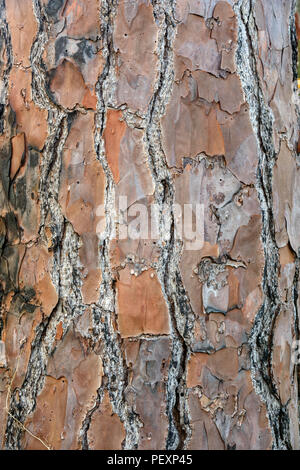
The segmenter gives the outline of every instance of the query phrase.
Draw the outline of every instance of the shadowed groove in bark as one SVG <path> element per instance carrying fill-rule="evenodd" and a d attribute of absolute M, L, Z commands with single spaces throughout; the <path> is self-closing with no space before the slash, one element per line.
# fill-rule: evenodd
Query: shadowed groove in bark
<path fill-rule="evenodd" d="M 82 424 L 80 433 L 82 450 L 89 450 L 88 436 L 88 432 L 94 412 L 99 408 L 103 399 L 104 386 L 101 386 L 97 391 L 97 397 L 93 407 L 87 412 Z"/>
<path fill-rule="evenodd" d="M 75 292 L 78 288 L 79 276 L 74 267 L 75 267 L 78 248 L 78 239 L 74 236 L 73 229 L 70 224 L 66 224 L 64 229 L 65 231 L 62 241 L 61 257 L 60 261 L 65 270 L 65 274 L 61 273 L 60 278 L 60 290 L 61 298 L 49 317 L 36 328 L 36 334 L 31 347 L 31 353 L 24 382 L 21 387 L 12 394 L 11 402 L 9 412 L 23 424 L 28 416 L 35 408 L 37 394 L 42 389 L 49 355 L 52 353 L 57 325 L 60 321 L 64 321 L 65 331 L 69 327 L 73 318 L 82 312 Z M 7 423 L 6 436 L 6 449 L 20 449 L 21 442 L 20 441 L 24 431 L 18 425 L 10 416 Z M 68 291 L 73 290 L 73 296 L 64 296 L 62 291 L 66 287 Z M 69 273 L 73 273 L 73 278 Z"/>
<path fill-rule="evenodd" d="M 10 33 L 6 19 L 5 0 L 0 0 L 0 35 L 4 42 L 4 46 L 7 58 L 7 64 L 1 63 L 0 61 L 0 71 L 1 70 L 3 79 L 2 80 L 3 83 L 2 88 L 0 95 L 0 135 L 4 133 L 5 120 L 6 114 L 9 112 L 7 106 L 8 81 L 8 77 L 11 69 L 13 60 L 12 57 L 12 49 Z M 4 319 L 2 314 L 2 310 L 3 292 L 2 286 L 0 286 L 0 340 L 2 337 L 2 332 L 4 324 Z M 3 71 L 1 69 L 3 67 L 5 67 Z M 1 248 L 1 254 L 2 252 L 2 246 Z"/>
<path fill-rule="evenodd" d="M 149 158 L 149 163 L 155 183 L 155 201 L 160 210 L 160 246 L 161 254 L 157 269 L 162 288 L 169 310 L 171 323 L 172 353 L 169 369 L 166 396 L 169 425 L 166 448 L 171 450 L 184 448 L 191 434 L 187 401 L 186 375 L 188 362 L 190 355 L 190 344 L 194 315 L 187 295 L 183 286 L 179 269 L 179 264 L 182 248 L 182 243 L 175 239 L 175 221 L 173 207 L 175 200 L 173 179 L 167 165 L 161 141 L 160 119 L 164 113 L 171 93 L 174 76 L 172 47 L 176 32 L 176 21 L 173 14 L 174 3 L 168 0 L 161 2 L 154 0 L 152 2 L 155 17 L 160 29 L 157 53 L 159 60 L 159 73 L 152 99 L 149 106 L 146 124 L 146 142 Z M 167 207 L 167 212 L 162 213 Z"/>
<path fill-rule="evenodd" d="M 296 29 L 295 18 L 296 6 L 297 0 L 292 0 L 291 8 L 291 12 L 289 22 L 290 30 L 290 34 L 292 50 L 292 58 L 293 76 L 295 91 L 297 90 L 297 86 L 298 66 L 298 41 Z"/>
<path fill-rule="evenodd" d="M 98 101 L 95 119 L 95 134 L 94 139 L 96 154 L 103 168 L 106 177 L 105 200 L 105 209 L 106 225 L 104 234 L 99 245 L 99 255 L 102 274 L 102 282 L 100 288 L 99 302 L 93 306 L 93 321 L 94 327 L 93 336 L 95 341 L 101 338 L 103 346 L 103 368 L 105 376 L 105 383 L 98 391 L 98 397 L 94 407 L 88 412 L 82 426 L 82 438 L 83 448 L 88 449 L 88 432 L 92 416 L 101 404 L 104 389 L 108 390 L 113 410 L 120 418 L 123 423 L 126 433 L 125 441 L 123 445 L 124 449 L 131 449 L 138 448 L 140 421 L 132 406 L 127 403 L 125 393 L 128 371 L 122 351 L 122 342 L 119 332 L 114 329 L 116 297 L 115 287 L 110 265 L 109 254 L 111 234 L 114 229 L 114 204 L 115 184 L 107 161 L 102 137 L 105 126 L 105 120 L 107 107 L 112 105 L 109 98 L 109 94 L 114 63 L 113 34 L 113 23 L 118 2 L 114 0 L 103 0 L 101 4 L 100 16 L 101 22 L 101 34 L 103 45 L 103 56 L 105 60 L 105 64 L 96 86 L 96 92 Z"/>
<path fill-rule="evenodd" d="M 4 129 L 3 128 L 3 115 L 5 112 L 5 107 L 7 100 L 8 78 L 10 71 L 12 67 L 13 59 L 11 39 L 8 25 L 6 19 L 5 0 L 0 0 L 0 35 L 5 45 L 5 49 L 7 57 L 7 64 L 3 73 L 3 87 L 1 91 L 0 98 L 0 133 L 2 133 Z"/>
<path fill-rule="evenodd" d="M 175 19 L 175 12 L 177 13 L 175 0 L 150 0 L 149 2 L 136 2 L 139 8 L 147 8 L 147 18 L 149 18 L 149 36 L 155 45 L 151 46 L 151 58 L 156 65 L 150 72 L 145 65 L 150 57 L 145 53 L 141 59 L 130 52 L 129 56 L 125 45 L 123 52 L 121 45 L 119 52 L 114 44 L 114 37 L 122 36 L 123 16 L 134 15 L 136 5 L 130 1 L 121 6 L 117 0 L 95 0 L 95 2 L 78 2 L 79 4 L 84 5 L 83 10 L 78 9 L 78 18 L 72 17 L 71 27 L 68 19 L 65 17 L 66 32 L 61 31 L 52 37 L 54 23 L 60 31 L 61 7 L 64 7 L 62 17 L 67 9 L 67 2 L 46 2 L 42 0 L 31 0 L 37 20 L 38 32 L 31 49 L 29 73 L 32 71 L 32 97 L 35 106 L 48 111 L 48 136 L 43 150 L 40 152 L 42 158 L 39 167 L 41 173 L 38 193 L 41 214 L 39 233 L 34 235 L 37 240 L 37 248 L 43 247 L 50 226 L 53 257 L 51 282 L 56 290 L 59 300 L 47 319 L 38 320 L 40 322 L 33 332 L 30 359 L 26 370 L 23 373 L 19 390 L 14 390 L 11 396 L 10 413 L 23 423 L 26 423 L 32 412 L 37 411 L 32 418 L 39 420 L 40 398 L 37 398 L 40 392 L 49 393 L 48 385 L 44 387 L 45 374 L 51 373 L 48 361 L 54 350 L 54 338 L 57 332 L 58 344 L 62 344 L 63 358 L 65 344 L 68 345 L 69 335 L 66 338 L 60 337 L 62 329 L 64 336 L 73 324 L 76 335 L 81 333 L 84 357 L 86 353 L 85 347 L 101 357 L 103 363 L 103 379 L 99 389 L 100 379 L 97 386 L 85 389 L 93 392 L 92 400 L 78 406 L 87 406 L 80 416 L 79 431 L 73 437 L 76 437 L 76 446 L 87 450 L 89 447 L 101 447 L 103 442 L 94 442 L 95 430 L 103 410 L 103 420 L 106 420 L 108 394 L 113 412 L 110 417 L 121 428 L 120 437 L 125 429 L 125 438 L 121 444 L 122 436 L 117 444 L 125 449 L 134 449 L 153 445 L 152 437 L 156 437 L 157 422 L 161 419 L 163 432 L 168 434 L 156 444 L 171 450 L 198 446 L 208 447 L 220 444 L 210 442 L 210 430 L 206 427 L 204 412 L 215 412 L 202 404 L 201 394 L 208 390 L 203 373 L 193 369 L 193 359 L 197 358 L 197 353 L 209 354 L 210 350 L 195 347 L 195 341 L 201 333 L 202 324 L 195 323 L 196 313 L 201 315 L 208 312 L 195 302 L 195 314 L 186 290 L 190 288 L 188 276 L 184 266 L 179 265 L 185 262 L 182 242 L 178 241 L 175 235 L 175 210 L 173 206 L 181 190 L 186 191 L 184 184 L 177 190 L 177 181 L 180 183 L 179 177 L 186 176 L 187 170 L 183 161 L 173 168 L 168 167 L 169 156 L 167 144 L 165 152 L 162 144 L 162 131 L 166 136 L 165 117 L 167 115 L 169 118 L 174 116 L 172 108 L 174 99 L 176 101 L 176 88 L 173 95 L 172 85 L 174 83 L 175 68 L 173 62 L 186 53 L 181 50 L 187 47 L 187 55 L 195 53 L 192 49 L 201 50 L 202 44 L 193 45 L 193 37 L 188 47 L 181 32 L 195 21 L 195 28 L 201 29 L 201 23 L 206 33 L 211 34 L 205 29 L 206 14 L 211 14 L 217 2 L 199 2 L 201 13 L 198 15 L 190 11 L 193 21 L 190 23 L 191 16 L 178 21 Z M 139 356 L 136 363 L 130 362 L 131 349 L 138 350 L 138 355 L 147 341 L 149 344 L 160 340 L 160 334 L 138 334 L 122 339 L 121 314 L 130 316 L 130 313 L 122 312 L 121 302 L 117 307 L 117 292 L 119 292 L 119 281 L 115 271 L 123 267 L 123 263 L 115 268 L 114 245 L 110 241 L 114 232 L 116 204 L 115 204 L 115 194 L 121 186 L 118 186 L 108 152 L 106 156 L 106 144 L 108 149 L 109 144 L 103 134 L 114 133 L 114 126 L 107 123 L 108 110 L 124 118 L 117 118 L 125 123 L 126 132 L 139 130 L 141 136 L 144 131 L 143 147 L 143 169 L 152 173 L 151 189 L 154 182 L 154 201 L 160 209 L 159 218 L 160 242 L 158 242 L 160 257 L 154 262 L 151 254 L 150 268 L 156 270 L 162 288 L 158 289 L 161 296 L 162 290 L 169 313 L 170 333 L 163 336 L 169 349 L 168 375 L 165 376 L 165 357 L 162 362 L 163 381 L 157 380 L 161 410 L 158 418 L 148 419 L 150 398 L 134 388 L 134 373 L 142 375 L 143 386 L 152 393 L 152 383 L 147 372 L 147 360 L 139 370 L 141 358 Z M 238 357 L 239 366 L 242 364 L 236 382 L 239 391 L 228 395 L 236 399 L 234 414 L 230 416 L 225 411 L 224 422 L 211 416 L 216 426 L 213 438 L 218 434 L 222 443 L 229 428 L 227 417 L 230 419 L 233 426 L 241 427 L 248 408 L 240 409 L 240 417 L 235 414 L 239 409 L 237 403 L 243 393 L 241 391 L 245 386 L 242 376 L 247 376 L 248 391 L 260 403 L 259 411 L 251 409 L 252 404 L 249 404 L 249 414 L 245 420 L 246 425 L 255 426 L 255 420 L 262 409 L 264 422 L 263 426 L 270 442 L 269 426 L 265 423 L 265 408 L 257 396 L 258 393 L 266 404 L 274 437 L 274 448 L 291 448 L 292 425 L 289 422 L 288 405 L 284 407 L 280 399 L 276 374 L 272 362 L 281 305 L 294 307 L 294 328 L 299 339 L 297 302 L 298 303 L 299 257 L 295 260 L 295 273 L 289 285 L 289 299 L 281 300 L 280 284 L 278 283 L 279 254 L 275 243 L 274 210 L 272 200 L 272 172 L 277 157 L 273 141 L 273 116 L 270 107 L 265 103 L 259 74 L 257 69 L 257 28 L 255 27 L 254 6 L 255 0 L 247 2 L 240 0 L 238 2 L 221 2 L 220 9 L 229 4 L 236 3 L 235 9 L 239 20 L 239 47 L 237 52 L 239 74 L 243 83 L 244 90 L 250 109 L 252 124 L 258 143 L 259 165 L 257 170 L 257 188 L 262 212 L 263 235 L 263 247 L 265 251 L 264 282 L 263 282 L 264 302 L 254 322 L 249 344 L 252 346 L 252 374 L 256 395 L 251 384 L 248 384 L 249 364 L 248 350 L 242 351 L 244 345 L 249 345 L 244 338 L 237 355 L 241 352 L 241 360 Z M 104 192 L 105 223 L 104 237 L 98 242 L 97 276 L 102 272 L 101 284 L 98 281 L 97 290 L 101 288 L 96 303 L 84 304 L 81 290 L 85 285 L 85 274 L 81 268 L 85 268 L 85 261 L 80 265 L 79 248 L 86 247 L 83 237 L 78 236 L 59 203 L 62 156 L 64 155 L 64 162 L 70 157 L 66 153 L 74 147 L 68 145 L 70 141 L 69 133 L 73 123 L 81 112 L 94 117 L 94 149 L 93 150 L 93 163 L 95 163 L 95 153 L 102 167 L 98 182 L 105 175 L 105 189 L 100 183 L 101 198 Z M 56 42 L 61 33 L 66 38 L 66 44 L 75 49 L 79 41 L 86 43 L 94 41 L 100 65 L 93 69 L 95 56 L 91 62 L 83 61 L 84 65 L 74 64 L 82 73 L 84 85 L 91 89 L 92 103 L 86 109 L 75 101 L 74 108 L 67 108 L 55 102 L 57 96 L 52 80 L 59 68 L 61 56 L 57 60 L 51 54 L 51 46 L 56 52 Z M 72 22 L 76 29 L 82 20 L 85 26 L 85 18 L 79 17 L 86 5 L 100 12 L 100 29 L 98 16 L 93 36 L 97 40 L 84 37 L 83 39 L 74 39 L 71 34 Z M 141 90 L 141 98 L 143 98 L 143 88 L 139 88 L 141 78 L 149 81 L 152 94 L 146 115 L 141 109 L 128 109 L 126 91 L 127 84 L 134 90 Z M 23 431 L 11 417 L 7 420 L 6 446 L 8 449 L 19 449 L 24 441 L 21 440 Z M 147 28 L 144 28 L 143 15 L 145 15 L 145 9 L 129 34 L 124 34 L 130 49 L 132 32 L 133 42 L 147 36 Z M 3 76 L 6 77 L 6 88 L 11 83 L 7 80 L 12 65 L 12 50 L 6 21 L 0 18 L 0 28 L 6 38 L 6 48 L 10 53 Z M 208 202 L 207 209 L 216 218 L 218 244 L 222 237 L 222 218 L 217 209 Z M 62 397 L 63 406 L 67 406 L 67 421 L 65 420 L 56 427 L 58 430 L 60 425 L 66 429 L 69 426 L 70 407 L 69 394 L 75 390 L 72 385 L 67 390 L 68 398 Z M 186 157 L 196 169 L 201 158 L 215 161 L 217 158 L 203 152 L 194 158 Z M 295 73 L 295 34 L 294 34 L 293 8 L 290 13 L 290 36 L 294 51 L 294 73 Z M 17 119 L 10 136 L 22 130 L 22 119 Z M 63 60 L 73 61 L 75 56 L 69 50 L 62 51 Z M 179 22 L 181 28 L 177 38 L 185 43 L 179 52 L 175 39 Z M 227 448 L 246 445 L 243 441 L 244 429 L 240 434 L 241 438 L 231 446 L 231 441 Z M 57 446 L 65 447 L 69 445 L 64 440 L 64 436 L 57 434 Z M 178 111 L 185 118 L 196 104 L 191 104 L 191 110 L 181 108 L 180 101 Z M 90 87 L 90 76 L 85 76 L 87 64 L 91 64 L 93 79 Z M 227 311 L 242 310 L 243 304 L 235 300 L 234 305 Z M 230 165 L 227 155 L 231 152 L 226 147 L 226 162 L 223 156 L 224 172 Z M 207 82 L 202 86 L 206 93 L 209 87 L 210 72 L 207 72 Z M 13 158 L 12 146 L 8 143 L 8 161 Z M 84 311 L 83 322 L 89 323 L 89 327 L 76 321 Z M 228 83 L 219 81 L 221 95 Z M 231 114 L 229 112 L 227 118 L 239 119 L 238 112 Z M 245 332 L 243 324 L 237 325 L 247 338 L 249 329 Z M 234 202 L 239 190 L 228 200 L 228 205 Z M 131 67 L 132 62 L 137 62 L 137 82 L 135 83 L 135 64 Z M 205 51 L 209 61 L 213 46 Z M 189 383 L 197 385 L 187 388 L 187 372 L 189 371 Z M 9 19 L 9 26 L 17 29 L 13 19 Z M 150 406 L 156 406 L 156 396 L 151 399 Z M 195 125 L 196 131 L 203 132 L 202 125 Z M 234 382 L 234 373 L 230 373 L 228 382 Z M 31 248 L 26 242 L 19 247 L 22 249 Z M 155 431 L 146 435 L 149 424 Z M 225 346 L 219 347 L 224 350 L 230 343 L 225 337 Z M 176 118 L 172 131 L 178 130 Z M 140 59 L 144 70 L 138 70 Z M 15 98 L 9 87 L 9 98 Z M 260 210 L 255 212 L 257 219 L 260 219 Z M 102 71 L 95 86 L 100 66 Z M 95 207 L 92 208 L 92 218 L 96 214 Z M 205 314 L 201 319 L 211 321 Z M 133 161 L 135 156 L 127 149 Z M 80 171 L 74 171 L 80 180 Z M 64 179 L 62 192 L 67 186 Z M 42 62 L 45 53 L 50 55 Z M 120 166 L 126 164 L 126 156 Z M 212 262 L 220 259 L 212 256 Z M 135 304 L 129 307 L 135 312 Z M 8 352 L 8 364 L 12 360 Z M 154 21 L 153 21 L 151 5 L 153 6 Z M 51 17 L 51 8 L 56 11 Z M 179 79 L 175 86 L 182 85 Z M 9 106 L 4 107 L 4 112 L 9 110 Z M 214 342 L 213 331 L 209 332 Z M 199 402 L 199 411 L 194 403 Z M 188 146 L 188 135 L 184 135 Z M 215 364 L 207 368 L 212 371 Z M 225 367 L 231 362 L 226 359 Z M 0 7 L 6 3 L 0 0 Z M 133 19 L 129 30 L 139 13 Z M 22 41 L 22 34 L 16 34 Z M 82 183 L 88 185 L 89 183 L 86 179 Z M 222 335 L 225 334 L 222 321 Z M 119 26 L 114 31 L 116 21 Z M 237 132 L 242 131 L 242 123 Z M 195 191 L 199 181 L 195 181 Z M 253 267 L 260 269 L 259 263 Z M 189 410 L 189 400 L 191 400 L 191 410 Z M 138 416 L 137 408 L 142 410 Z M 0 316 L 0 334 L 2 325 Z M 76 415 L 77 409 L 71 409 Z M 224 386 L 224 379 L 219 381 Z M 233 317 L 227 319 L 229 324 Z M 9 328 L 3 330 L 11 333 Z M 130 71 L 121 70 L 127 67 Z M 145 161 L 145 150 L 148 161 Z M 104 409 L 102 403 L 105 396 Z M 41 423 L 33 423 L 33 427 Z M 72 8 L 77 2 L 72 2 Z M 51 89 L 48 87 L 51 79 Z M 175 193 L 175 177 L 176 179 L 176 193 Z M 261 439 L 261 433 L 256 438 Z M 90 140 L 90 126 L 88 133 Z M 136 403 L 132 396 L 136 396 Z M 203 430 L 203 443 L 201 434 Z M 190 380 L 194 373 L 193 381 Z"/>
<path fill-rule="evenodd" d="M 57 109 L 56 105 L 50 101 L 45 86 L 45 77 L 43 73 L 42 60 L 43 48 L 47 37 L 44 29 L 46 25 L 39 0 L 34 0 L 34 11 L 39 25 L 39 29 L 31 50 L 32 68 L 32 91 L 33 99 L 38 106 L 48 110 L 48 135 L 43 154 L 43 159 L 41 163 L 40 201 L 41 207 L 41 214 L 40 237 L 43 237 L 44 224 L 46 213 L 50 214 L 51 221 L 56 234 L 56 244 L 53 248 L 54 254 L 54 265 L 52 274 L 52 279 L 59 296 L 58 303 L 48 318 L 37 326 L 35 337 L 32 343 L 30 357 L 24 381 L 21 387 L 12 394 L 9 412 L 23 424 L 28 416 L 35 408 L 37 394 L 42 388 L 49 355 L 52 351 L 56 328 L 60 321 L 64 322 L 65 331 L 67 331 L 72 319 L 83 312 L 83 308 L 80 290 L 81 281 L 80 277 L 78 259 L 79 238 L 71 225 L 65 220 L 58 203 L 59 177 L 61 166 L 62 151 L 69 131 L 66 112 Z M 10 449 L 19 449 L 21 444 L 21 438 L 24 432 L 13 418 L 9 417 L 7 423 L 5 448 Z"/>
<path fill-rule="evenodd" d="M 275 321 L 279 314 L 281 305 L 278 287 L 279 254 L 275 239 L 273 212 L 272 179 L 273 167 L 277 157 L 273 141 L 273 113 L 264 98 L 257 69 L 258 40 L 254 12 L 255 1 L 239 0 L 235 6 L 239 26 L 238 45 L 236 59 L 237 67 L 246 99 L 250 108 L 250 115 L 257 142 L 259 161 L 257 171 L 257 181 L 256 185 L 262 212 L 262 237 L 265 259 L 263 282 L 264 301 L 255 319 L 250 337 L 252 378 L 255 388 L 267 406 L 268 417 L 273 436 L 273 449 L 288 449 L 292 448 L 287 407 L 281 401 L 276 389 L 272 374 L 272 345 Z"/>

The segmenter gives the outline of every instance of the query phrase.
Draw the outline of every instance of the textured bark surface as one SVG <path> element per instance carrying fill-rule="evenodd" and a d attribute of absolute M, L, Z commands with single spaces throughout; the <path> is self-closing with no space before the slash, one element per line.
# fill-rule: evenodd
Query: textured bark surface
<path fill-rule="evenodd" d="M 293 342 L 299 338 L 298 298 L 300 229 L 300 164 L 296 151 L 298 133 L 296 88 L 297 52 L 293 0 L 159 0 L 0 0 L 1 102 L 0 241 L 1 316 L 0 321 L 0 441 L 3 449 L 299 449 L 299 433 L 297 369 L 292 359 Z M 119 196 L 127 196 L 126 216 L 135 202 L 149 209 L 154 202 L 159 207 L 156 229 L 159 236 L 140 240 L 118 238 L 113 222 Z M 174 236 L 175 215 L 174 204 L 204 204 L 204 244 L 199 250 L 188 250 L 185 243 Z"/>

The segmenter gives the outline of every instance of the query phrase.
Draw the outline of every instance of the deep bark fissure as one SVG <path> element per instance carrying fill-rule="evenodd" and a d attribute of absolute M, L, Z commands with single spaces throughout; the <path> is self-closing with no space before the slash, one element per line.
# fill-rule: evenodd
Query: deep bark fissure
<path fill-rule="evenodd" d="M 98 392 L 98 400 L 92 411 L 88 413 L 87 419 L 84 425 L 84 436 L 83 441 L 86 448 L 88 448 L 88 441 L 87 434 L 93 412 L 100 406 L 104 388 L 108 390 L 113 410 L 120 418 L 125 428 L 126 436 L 123 445 L 124 449 L 137 448 L 140 423 L 138 415 L 127 402 L 125 394 L 127 371 L 125 359 L 122 350 L 122 342 L 119 331 L 115 331 L 113 324 L 115 320 L 116 292 L 110 262 L 109 249 L 115 222 L 114 215 L 114 202 L 115 186 L 111 171 L 107 162 L 105 152 L 103 140 L 103 133 L 105 126 L 106 111 L 109 106 L 113 107 L 109 99 L 110 76 L 114 63 L 113 32 L 113 23 L 118 2 L 113 0 L 106 0 L 101 2 L 100 18 L 101 22 L 101 33 L 103 44 L 103 54 L 106 61 L 96 86 L 96 92 L 98 100 L 95 122 L 95 151 L 104 171 L 106 179 L 105 198 L 105 217 L 106 222 L 105 233 L 102 237 L 99 247 L 99 256 L 103 279 L 100 288 L 100 295 L 99 304 L 93 307 L 94 338 L 100 337 L 103 342 L 103 367 L 105 374 L 105 383 Z"/>
<path fill-rule="evenodd" d="M 116 427 L 116 444 L 123 449 L 153 448 L 154 444 L 166 449 L 270 447 L 289 450 L 297 445 L 291 414 L 293 409 L 297 364 L 289 378 L 289 399 L 284 401 L 277 359 L 282 310 L 292 316 L 284 333 L 299 341 L 299 258 L 287 227 L 285 245 L 278 245 L 275 200 L 282 188 L 274 187 L 274 170 L 285 142 L 292 157 L 297 161 L 292 130 L 282 131 L 273 108 L 282 102 L 272 87 L 264 86 L 270 70 L 263 71 L 268 39 L 270 57 L 278 51 L 278 63 L 291 64 L 295 81 L 297 68 L 297 43 L 294 18 L 295 0 L 290 0 L 288 39 L 279 51 L 271 39 L 270 25 L 259 25 L 256 7 L 269 11 L 263 2 L 243 0 L 223 2 L 198 2 L 197 6 L 178 5 L 174 0 L 123 2 L 119 0 L 92 0 L 88 8 L 98 12 L 97 19 L 81 36 L 80 24 L 85 24 L 86 2 L 29 0 L 33 32 L 23 64 L 17 44 L 23 39 L 4 0 L 0 0 L 0 34 L 5 44 L 6 66 L 1 70 L 0 133 L 5 146 L 2 162 L 5 209 L 14 215 L 17 235 L 9 240 L 7 214 L 0 218 L 0 250 L 5 292 L 0 286 L 0 300 L 4 299 L 0 320 L 0 339 L 21 328 L 23 301 L 29 312 L 24 323 L 30 333 L 7 353 L 0 343 L 0 368 L 5 370 L 9 402 L 4 446 L 8 449 L 30 448 L 34 436 L 47 447 L 90 449 L 109 444 L 109 437 L 96 433 L 106 421 Z M 135 201 L 158 206 L 158 242 L 151 235 L 143 248 L 128 238 L 123 246 L 116 233 L 121 225 L 116 198 L 119 193 L 130 195 L 129 211 Z M 175 203 L 183 202 L 205 201 L 205 246 L 191 256 L 177 231 Z M 30 277 L 19 274 L 26 263 L 38 272 L 35 262 L 40 253 L 45 256 L 46 287 L 53 291 L 50 313 L 44 309 L 45 294 Z M 23 213 L 24 201 L 16 203 L 15 185 L 24 175 L 24 197 L 31 198 L 37 229 L 28 235 Z M 61 431 L 54 436 L 51 412 L 59 410 L 55 397 L 48 409 L 41 400 L 66 381 L 58 393 L 67 416 L 54 424 Z M 26 110 L 44 116 L 35 118 L 46 136 L 33 137 L 23 121 Z M 30 151 L 40 161 L 35 174 L 38 185 L 29 195 L 26 177 L 30 178 Z M 19 158 L 11 139 L 20 138 L 23 133 L 24 149 L 18 172 L 10 174 L 10 165 Z M 13 247 L 20 257 L 16 263 L 19 270 L 12 284 L 14 265 L 2 255 L 4 249 Z M 31 74 L 31 84 L 20 91 L 13 83 L 19 72 Z M 97 222 L 99 204 L 104 208 L 104 230 L 99 237 Z M 97 364 L 97 368 L 81 376 L 80 363 Z M 16 374 L 15 350 L 23 362 L 20 374 Z M 49 422 L 39 427 L 41 409 Z M 78 351 L 79 361 L 68 353 L 72 347 Z M 284 279 L 286 263 L 290 265 L 289 280 Z M 72 74 L 81 82 L 72 89 Z M 244 155 L 251 175 L 242 167 Z M 24 439 L 25 426 L 34 433 Z M 136 305 L 132 290 L 142 298 Z M 144 39 L 150 49 L 141 53 Z M 52 443 L 41 434 L 50 432 Z M 20 92 L 24 102 L 13 99 Z M 37 139 L 39 148 L 27 143 Z M 201 43 L 192 35 L 198 30 Z M 212 281 L 204 270 L 211 269 Z"/>
<path fill-rule="evenodd" d="M 173 2 L 168 1 L 162 2 L 153 1 L 154 14 L 160 25 L 160 41 L 158 47 L 158 56 L 160 60 L 160 68 L 155 91 L 149 106 L 146 128 L 147 145 L 150 166 L 155 184 L 155 200 L 160 210 L 160 244 L 161 256 L 157 268 L 159 277 L 169 310 L 171 325 L 172 349 L 166 393 L 167 408 L 166 410 L 169 422 L 168 434 L 166 444 L 166 448 L 171 450 L 184 448 L 191 434 L 187 401 L 187 392 L 186 381 L 187 365 L 190 355 L 190 337 L 193 325 L 194 315 L 188 298 L 182 283 L 179 267 L 179 262 L 182 250 L 182 244 L 175 237 L 175 218 L 173 207 L 175 200 L 173 178 L 167 164 L 161 141 L 160 119 L 163 115 L 171 93 L 174 76 L 173 63 L 173 51 L 172 47 L 176 31 L 176 21 L 173 15 Z M 167 215 L 162 211 L 167 208 Z"/>
<path fill-rule="evenodd" d="M 273 192 L 272 187 L 273 169 L 277 156 L 273 141 L 273 114 L 263 95 L 260 84 L 260 80 L 257 69 L 257 52 L 258 48 L 257 29 L 253 12 L 255 1 L 246 2 L 242 0 L 237 3 L 235 9 L 239 24 L 239 34 L 237 54 L 237 65 L 246 99 L 249 105 L 252 124 L 256 137 L 258 149 L 257 188 L 262 214 L 262 237 L 265 259 L 263 280 L 264 302 L 256 316 L 250 337 L 252 376 L 255 387 L 267 406 L 268 416 L 274 439 L 273 449 L 288 449 L 292 448 L 289 426 L 289 418 L 287 408 L 281 401 L 276 389 L 272 371 L 272 350 L 275 321 L 279 314 L 281 305 L 278 287 L 279 259 L 278 249 L 275 239 L 275 232 L 273 214 Z"/>
<path fill-rule="evenodd" d="M 82 314 L 83 308 L 80 290 L 81 280 L 78 265 L 78 258 L 79 238 L 72 227 L 63 216 L 58 202 L 59 180 L 63 147 L 68 134 L 67 116 L 68 110 L 61 111 L 49 98 L 42 66 L 42 57 L 43 49 L 47 36 L 45 31 L 46 23 L 39 0 L 33 0 L 34 10 L 39 25 L 39 29 L 31 51 L 33 76 L 32 83 L 32 94 L 35 101 L 40 107 L 48 110 L 48 136 L 43 153 L 43 160 L 41 164 L 41 176 L 40 187 L 41 209 L 40 237 L 44 238 L 44 226 L 46 215 L 50 215 L 52 229 L 55 235 L 56 243 L 53 247 L 54 257 L 54 264 L 52 274 L 53 282 L 59 294 L 59 301 L 49 317 L 36 328 L 36 335 L 31 347 L 31 353 L 24 381 L 21 387 L 12 394 L 6 431 L 6 449 L 19 449 L 24 431 L 15 419 L 24 424 L 27 416 L 35 409 L 37 393 L 42 389 L 49 356 L 53 351 L 53 345 L 57 326 L 60 321 L 64 321 L 64 331 L 67 331 L 72 321 L 78 314 Z"/>

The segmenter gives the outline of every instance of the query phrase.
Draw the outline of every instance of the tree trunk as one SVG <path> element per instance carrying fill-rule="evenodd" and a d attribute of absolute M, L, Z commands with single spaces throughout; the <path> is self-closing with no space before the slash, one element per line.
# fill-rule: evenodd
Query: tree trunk
<path fill-rule="evenodd" d="M 299 328 L 298 307 L 300 224 L 300 176 L 298 152 L 297 59 L 294 0 L 118 0 L 0 0 L 1 54 L 1 110 L 0 327 L 0 441 L 5 449 L 299 449 L 299 434 L 297 369 Z"/>

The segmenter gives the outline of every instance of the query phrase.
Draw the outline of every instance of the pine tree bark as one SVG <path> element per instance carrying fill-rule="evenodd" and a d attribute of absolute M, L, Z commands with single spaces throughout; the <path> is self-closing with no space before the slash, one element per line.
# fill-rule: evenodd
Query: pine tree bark
<path fill-rule="evenodd" d="M 300 174 L 297 147 L 298 136 L 297 55 L 294 0 L 133 0 L 0 0 L 1 75 L 0 272 L 0 441 L 3 449 L 299 449 L 298 389 Z M 203 207 L 204 244 L 190 248 L 187 236 L 178 237 L 177 209 L 192 204 Z M 134 238 L 134 208 L 146 213 L 155 230 Z M 116 219 L 122 199 L 122 220 Z M 155 204 L 156 218 L 151 215 Z"/>

